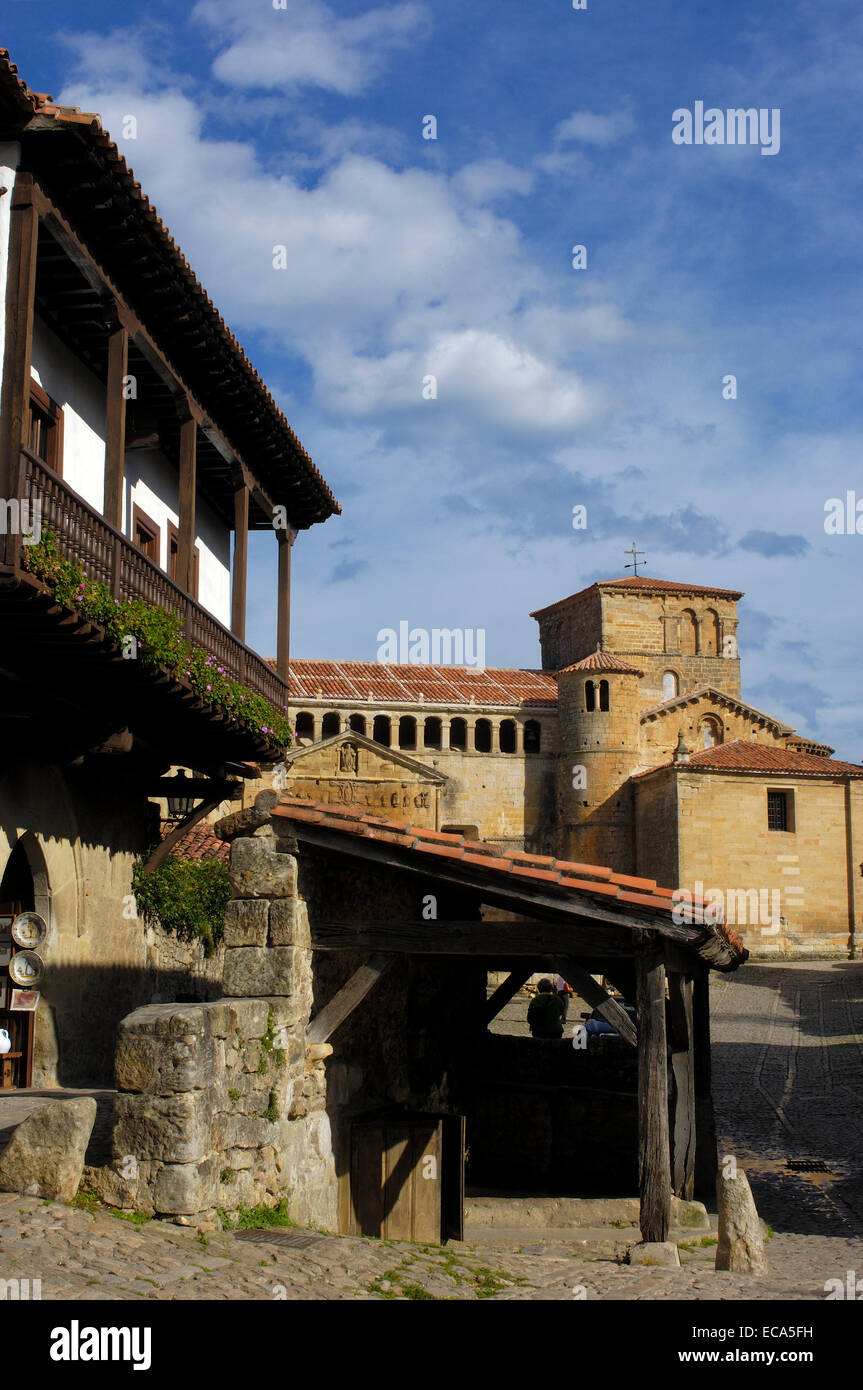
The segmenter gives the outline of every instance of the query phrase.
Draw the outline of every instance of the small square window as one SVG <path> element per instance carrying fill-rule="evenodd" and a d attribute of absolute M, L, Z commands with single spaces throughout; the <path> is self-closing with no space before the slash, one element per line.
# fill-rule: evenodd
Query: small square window
<path fill-rule="evenodd" d="M 767 796 L 768 820 L 768 831 L 788 831 L 792 828 L 790 810 L 790 793 L 783 791 L 768 791 Z"/>

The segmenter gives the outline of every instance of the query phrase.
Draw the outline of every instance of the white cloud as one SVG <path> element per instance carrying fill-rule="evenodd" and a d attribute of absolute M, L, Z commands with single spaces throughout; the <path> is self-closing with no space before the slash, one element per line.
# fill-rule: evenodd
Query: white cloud
<path fill-rule="evenodd" d="M 619 142 L 635 131 L 635 122 L 631 112 L 626 109 L 606 115 L 585 111 L 577 111 L 556 126 L 554 134 L 555 144 L 564 144 L 572 141 L 584 144 L 606 147 Z"/>
<path fill-rule="evenodd" d="M 199 0 L 191 16 L 208 29 L 219 51 L 212 68 L 214 77 L 230 86 L 246 90 L 316 87 L 346 96 L 364 92 L 383 69 L 390 53 L 423 37 L 428 27 L 428 10 L 424 4 L 409 2 L 374 8 L 354 18 L 342 18 L 321 0 L 291 0 L 288 8 L 275 10 L 271 4 L 250 8 L 246 0 Z"/>
<path fill-rule="evenodd" d="M 502 159 L 494 158 L 470 163 L 462 167 L 454 177 L 454 186 L 473 202 L 482 203 L 512 193 L 525 195 L 532 190 L 535 180 L 529 170 L 519 168 Z"/>

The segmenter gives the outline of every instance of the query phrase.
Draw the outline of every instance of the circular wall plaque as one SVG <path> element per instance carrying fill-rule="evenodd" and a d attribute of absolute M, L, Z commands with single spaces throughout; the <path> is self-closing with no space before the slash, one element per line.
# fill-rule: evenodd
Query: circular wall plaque
<path fill-rule="evenodd" d="M 44 964 L 41 957 L 34 951 L 28 950 L 17 953 L 12 959 L 9 966 L 9 974 L 15 984 L 23 988 L 34 988 L 40 981 L 44 972 Z"/>
<path fill-rule="evenodd" d="M 13 922 L 11 929 L 13 940 L 19 947 L 32 949 L 39 945 L 45 938 L 47 934 L 47 923 L 41 915 L 33 911 L 27 911 L 18 915 Z"/>

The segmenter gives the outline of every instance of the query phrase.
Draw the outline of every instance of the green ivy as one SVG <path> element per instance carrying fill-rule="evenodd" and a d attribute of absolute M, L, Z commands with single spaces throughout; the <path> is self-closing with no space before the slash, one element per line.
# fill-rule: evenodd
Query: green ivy
<path fill-rule="evenodd" d="M 132 889 L 139 913 L 148 925 L 160 925 L 165 931 L 174 931 L 180 939 L 201 939 L 206 957 L 212 956 L 216 946 L 222 939 L 226 906 L 232 895 L 227 863 L 214 857 L 197 860 L 186 860 L 170 856 L 146 877 L 143 872 L 143 860 L 135 863 L 132 878 Z"/>
<path fill-rule="evenodd" d="M 80 564 L 61 556 L 54 533 L 46 527 L 37 546 L 25 547 L 25 566 L 47 585 L 57 602 L 80 612 L 103 628 L 120 646 L 131 636 L 137 640 L 137 657 L 147 669 L 164 668 L 191 686 L 203 699 L 214 704 L 251 731 L 271 736 L 274 741 L 286 747 L 294 740 L 285 705 L 281 712 L 247 687 L 228 678 L 215 657 L 185 640 L 183 621 L 177 614 L 141 600 L 117 600 L 104 583 L 87 577 Z"/>

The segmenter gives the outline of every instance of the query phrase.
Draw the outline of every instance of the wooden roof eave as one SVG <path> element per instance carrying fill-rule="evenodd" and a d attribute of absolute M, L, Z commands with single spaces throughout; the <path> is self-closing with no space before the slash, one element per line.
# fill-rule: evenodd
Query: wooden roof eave
<path fill-rule="evenodd" d="M 305 821 L 295 821 L 277 806 L 271 814 L 285 821 L 297 839 L 324 850 L 419 875 L 471 890 L 478 902 L 526 913 L 545 921 L 576 927 L 581 937 L 580 948 L 591 954 L 630 955 L 640 946 L 643 932 L 654 932 L 676 946 L 699 957 L 709 968 L 725 971 L 735 970 L 746 958 L 747 953 L 738 951 L 712 927 L 674 923 L 670 916 L 629 903 L 616 906 L 614 898 L 599 902 L 589 894 L 566 888 L 558 893 L 532 885 L 523 876 L 513 883 L 507 874 L 494 869 L 485 870 L 450 859 L 396 846 L 390 842 L 333 830 Z M 493 948 L 502 955 L 513 949 L 511 942 Z M 557 950 L 575 950 L 570 942 L 560 942 Z M 487 928 L 496 924 L 473 924 L 485 934 Z"/>

